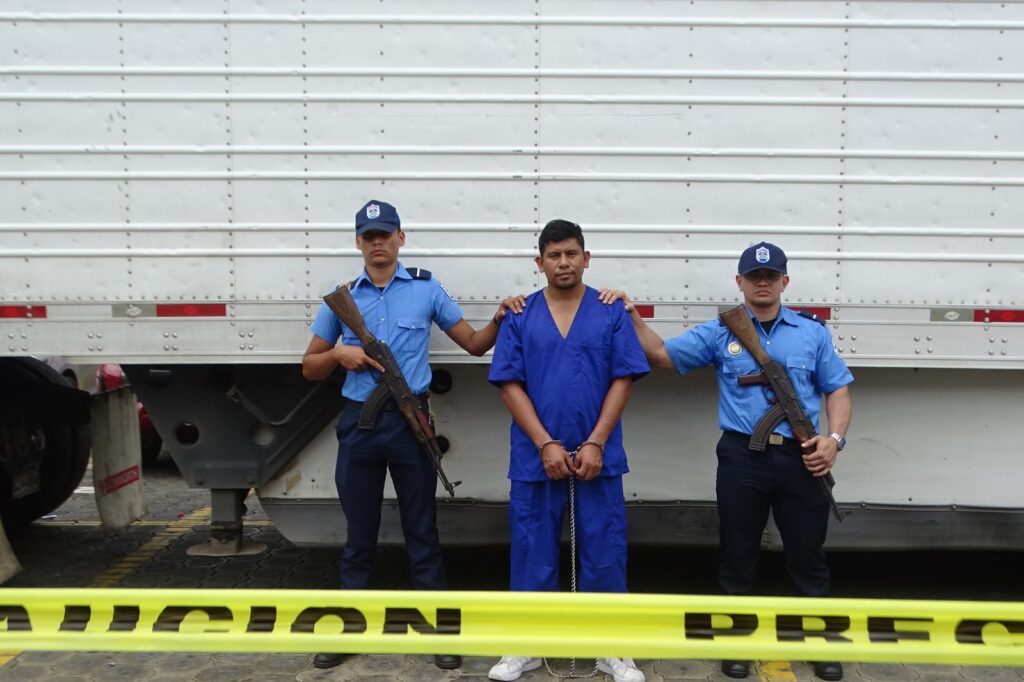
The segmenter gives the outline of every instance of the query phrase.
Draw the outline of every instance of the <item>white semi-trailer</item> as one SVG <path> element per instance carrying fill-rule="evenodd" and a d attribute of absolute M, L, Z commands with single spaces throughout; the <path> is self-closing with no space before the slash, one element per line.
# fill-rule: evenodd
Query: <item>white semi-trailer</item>
<path fill-rule="evenodd" d="M 587 283 L 627 289 L 662 336 L 676 335 L 736 304 L 735 261 L 744 246 L 763 239 L 780 244 L 792 259 L 788 302 L 821 314 L 855 375 L 853 427 L 835 472 L 839 505 L 855 512 L 829 533 L 835 547 L 1024 547 L 1024 460 L 1019 435 L 1024 388 L 1024 8 L 1021 2 L 654 0 L 348 0 L 11 1 L 0 7 L 0 423 L 0 512 L 5 520 L 34 518 L 68 494 L 87 456 L 80 405 L 33 357 L 58 354 L 75 363 L 121 362 L 189 484 L 213 490 L 214 533 L 226 552 L 238 547 L 240 499 L 253 487 L 274 523 L 296 544 L 341 543 L 344 529 L 333 478 L 338 382 L 306 383 L 298 367 L 321 296 L 361 268 L 352 228 L 354 210 L 371 197 L 396 203 L 409 237 L 402 262 L 434 271 L 478 327 L 503 296 L 543 285 L 531 261 L 539 229 L 549 218 L 566 217 L 583 224 L 593 256 Z M 710 370 L 685 377 L 655 373 L 638 384 L 623 423 L 632 469 L 626 480 L 634 543 L 714 543 L 716 394 Z M 447 474 L 463 481 L 456 499 L 441 502 L 442 538 L 449 543 L 504 541 L 508 418 L 482 364 L 434 333 L 431 348 L 438 433 L 448 442 Z M 385 540 L 399 538 L 394 504 L 385 502 Z"/>

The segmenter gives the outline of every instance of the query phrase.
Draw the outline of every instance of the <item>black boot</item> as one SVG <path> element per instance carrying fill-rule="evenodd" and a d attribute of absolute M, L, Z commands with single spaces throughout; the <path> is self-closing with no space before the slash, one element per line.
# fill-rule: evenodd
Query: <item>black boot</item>
<path fill-rule="evenodd" d="M 823 680 L 830 681 L 838 681 L 843 679 L 843 668 L 841 663 L 837 662 L 813 662 L 812 665 L 816 676 Z"/>
<path fill-rule="evenodd" d="M 347 653 L 317 653 L 312 661 L 315 668 L 322 669 L 332 668 L 340 664 L 352 655 Z"/>
<path fill-rule="evenodd" d="M 749 673 L 749 661 L 725 660 L 721 662 L 721 671 L 727 676 L 731 678 L 740 679 L 746 678 Z"/>
<path fill-rule="evenodd" d="M 462 663 L 462 657 L 459 655 L 434 655 L 434 662 L 436 667 L 443 670 L 449 670 L 459 668 Z"/>

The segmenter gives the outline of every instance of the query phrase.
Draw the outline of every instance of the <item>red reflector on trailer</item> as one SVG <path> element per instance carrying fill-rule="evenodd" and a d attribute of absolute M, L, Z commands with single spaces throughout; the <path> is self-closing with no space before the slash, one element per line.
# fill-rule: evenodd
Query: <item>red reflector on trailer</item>
<path fill-rule="evenodd" d="M 795 306 L 791 306 L 791 309 L 797 312 L 801 312 L 802 311 L 816 315 L 821 320 L 831 320 L 831 307 L 817 307 Z"/>
<path fill-rule="evenodd" d="M 974 311 L 974 322 L 981 322 L 1024 323 L 1024 310 L 1006 310 L 994 309 L 986 310 L 983 309 Z"/>
<path fill-rule="evenodd" d="M 157 317 L 222 317 L 226 316 L 226 304 L 156 304 L 156 313 Z"/>
<path fill-rule="evenodd" d="M 47 307 L 45 306 L 0 305 L 0 318 L 47 318 Z"/>
<path fill-rule="evenodd" d="M 634 307 L 641 317 L 645 319 L 652 319 L 654 315 L 654 304 L 636 304 Z"/>

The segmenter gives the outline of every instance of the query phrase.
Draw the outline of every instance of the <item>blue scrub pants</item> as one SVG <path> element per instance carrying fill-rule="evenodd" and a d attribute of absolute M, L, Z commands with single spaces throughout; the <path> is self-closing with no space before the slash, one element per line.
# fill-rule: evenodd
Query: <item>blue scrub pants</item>
<path fill-rule="evenodd" d="M 511 481 L 509 513 L 511 536 L 511 591 L 559 591 L 559 555 L 563 518 L 567 511 L 568 483 L 566 479 L 557 481 L 529 482 Z M 593 481 L 575 481 L 577 551 L 579 559 L 578 591 L 626 593 L 627 527 L 621 476 L 599 477 Z"/>
<path fill-rule="evenodd" d="M 717 445 L 718 464 L 716 488 L 717 492 L 721 554 L 719 570 L 720 585 L 727 594 L 749 594 L 753 587 L 761 546 L 761 538 L 770 509 L 781 535 L 788 572 L 801 595 L 819 597 L 829 595 L 830 575 L 823 547 L 826 537 L 829 509 L 819 483 L 804 466 L 799 445 L 790 439 L 781 445 L 769 445 L 764 453 L 749 450 L 749 435 L 726 431 Z"/>
<path fill-rule="evenodd" d="M 343 410 L 337 426 L 339 444 L 335 478 L 340 499 L 347 523 L 347 540 L 341 555 L 341 589 L 369 589 L 374 551 L 377 544 L 386 471 L 390 471 L 398 501 L 401 521 L 415 589 L 444 590 L 447 586 L 436 522 L 436 500 L 437 476 L 429 460 L 409 428 L 402 414 L 396 410 L 381 411 L 375 430 L 362 431 L 357 426 L 362 403 L 349 402 Z"/>

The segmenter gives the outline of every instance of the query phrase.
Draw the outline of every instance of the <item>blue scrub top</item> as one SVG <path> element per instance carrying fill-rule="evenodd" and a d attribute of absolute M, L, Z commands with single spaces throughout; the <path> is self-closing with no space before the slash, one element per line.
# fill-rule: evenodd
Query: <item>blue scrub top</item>
<path fill-rule="evenodd" d="M 751 434 L 757 422 L 771 407 L 767 399 L 773 394 L 766 385 L 739 386 L 738 376 L 758 373 L 761 367 L 723 323 L 716 319 L 701 324 L 691 331 L 665 341 L 667 352 L 679 374 L 713 364 L 716 370 L 719 392 L 719 425 L 721 429 Z M 758 331 L 762 346 L 770 356 L 784 366 L 808 418 L 819 428 L 820 394 L 828 394 L 851 383 L 854 379 L 842 358 L 838 355 L 830 333 L 822 323 L 803 316 L 788 308 L 782 306 L 779 316 L 768 335 L 759 322 L 751 313 L 754 326 Z M 783 420 L 774 431 L 788 438 L 793 435 L 788 421 Z"/>
<path fill-rule="evenodd" d="M 428 362 L 429 335 L 431 322 L 435 322 L 445 332 L 464 317 L 462 310 L 437 280 L 430 277 L 414 278 L 399 262 L 396 271 L 383 291 L 377 288 L 364 270 L 356 280 L 350 292 L 362 315 L 368 330 L 377 338 L 389 346 L 411 390 L 418 394 L 427 392 L 431 379 L 431 372 Z M 362 345 L 354 333 L 323 303 L 311 327 L 312 333 L 334 345 L 341 337 L 341 345 Z M 377 385 L 379 371 L 347 371 L 341 395 L 351 400 L 365 401 Z"/>
<path fill-rule="evenodd" d="M 620 300 L 609 306 L 601 302 L 595 289 L 587 287 L 566 339 L 561 336 L 541 291 L 530 294 L 523 314 L 506 316 L 499 331 L 488 379 L 497 386 L 509 381 L 522 382 L 540 420 L 553 438 L 561 440 L 567 450 L 574 450 L 587 439 L 596 424 L 612 379 L 629 376 L 635 381 L 649 372 L 649 367 L 629 317 Z M 519 481 L 548 481 L 541 459 L 533 442 L 513 420 L 510 433 L 511 449 L 509 479 Z M 602 476 L 618 476 L 628 471 L 620 421 L 605 443 Z"/>

